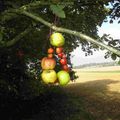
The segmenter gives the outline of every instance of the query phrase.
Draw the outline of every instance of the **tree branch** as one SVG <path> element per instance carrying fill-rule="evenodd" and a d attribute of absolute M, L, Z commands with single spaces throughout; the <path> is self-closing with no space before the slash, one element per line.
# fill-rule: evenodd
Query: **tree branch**
<path fill-rule="evenodd" d="M 31 27 L 29 27 L 27 28 L 13 39 L 9 41 L 6 43 L 5 43 L 4 47 L 10 47 L 17 43 L 18 41 L 32 30 Z"/>
<path fill-rule="evenodd" d="M 50 23 L 46 21 L 40 17 L 36 16 L 33 14 L 29 12 L 25 11 L 23 11 L 22 14 L 27 16 L 28 17 L 29 17 L 39 22 L 40 22 L 54 30 L 57 31 L 65 33 L 71 34 L 85 40 L 95 44 L 104 48 L 112 52 L 113 53 L 118 54 L 116 55 L 120 56 L 120 51 L 103 43 L 98 41 L 97 40 L 90 37 L 84 34 L 83 34 L 80 32 L 75 31 L 67 29 L 61 27 L 57 27 Z"/>
<path fill-rule="evenodd" d="M 83 34 L 80 32 L 75 31 L 59 27 L 57 27 L 41 18 L 42 17 L 39 17 L 29 12 L 25 11 L 27 9 L 23 6 L 19 9 L 11 10 L 12 13 L 22 14 L 35 20 L 42 23 L 47 26 L 51 28 L 56 31 L 62 32 L 74 35 L 75 36 L 79 37 L 85 40 L 95 44 L 99 46 L 103 47 L 108 50 L 118 55 L 119 57 L 120 55 L 120 51 L 103 43 L 96 40 L 84 34 Z M 9 47 L 10 42 L 8 45 Z"/>
<path fill-rule="evenodd" d="M 39 1 L 36 1 L 32 2 L 28 4 L 22 6 L 16 9 L 12 8 L 12 9 L 5 10 L 1 15 L 1 18 L 0 19 L 4 21 L 5 20 L 9 20 L 15 17 L 17 17 L 15 16 L 17 15 L 12 13 L 15 12 L 17 13 L 19 10 L 19 12 L 25 10 L 33 9 L 40 6 L 41 5 L 49 5 L 54 4 L 56 3 L 48 2 Z M 67 6 L 70 5 L 74 5 L 74 2 L 59 2 L 55 4 L 59 5 L 63 5 Z M 12 4 L 12 2 L 9 2 L 9 4 Z"/>

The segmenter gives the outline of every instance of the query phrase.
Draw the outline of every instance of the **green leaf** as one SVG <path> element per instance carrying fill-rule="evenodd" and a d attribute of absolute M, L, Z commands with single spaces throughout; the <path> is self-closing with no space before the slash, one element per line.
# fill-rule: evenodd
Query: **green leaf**
<path fill-rule="evenodd" d="M 66 17 L 65 14 L 64 10 L 62 9 L 66 6 L 62 5 L 50 5 L 50 8 L 53 13 L 57 16 L 61 18 L 65 18 Z"/>
<path fill-rule="evenodd" d="M 65 5 L 57 5 L 59 8 L 63 10 L 65 7 Z"/>
<path fill-rule="evenodd" d="M 3 37 L 2 33 L 0 31 L 0 41 L 2 41 Z"/>
<path fill-rule="evenodd" d="M 119 66 L 120 64 L 120 59 L 118 62 Z"/>
<path fill-rule="evenodd" d="M 116 60 L 117 57 L 116 54 L 113 53 L 111 56 L 112 59 L 115 60 Z"/>

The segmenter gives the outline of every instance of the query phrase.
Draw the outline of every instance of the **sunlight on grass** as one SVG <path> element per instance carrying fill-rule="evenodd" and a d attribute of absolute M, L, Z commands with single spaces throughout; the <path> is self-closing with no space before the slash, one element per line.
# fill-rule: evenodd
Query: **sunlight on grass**
<path fill-rule="evenodd" d="M 96 68 L 96 70 L 90 69 L 90 71 L 88 71 L 88 69 L 82 71 L 82 69 L 78 70 L 76 70 L 79 77 L 76 81 L 76 82 L 71 83 L 67 86 L 64 88 L 65 92 L 69 94 L 69 93 L 73 96 L 77 96 L 77 99 L 75 98 L 72 100 L 77 102 L 78 99 L 81 99 L 82 103 L 82 107 L 84 106 L 85 111 L 89 113 L 93 118 L 93 120 L 119 120 L 120 116 L 120 78 L 120 74 L 119 70 L 117 70 L 111 67 L 111 69 L 109 72 L 108 68 L 107 68 L 103 70 L 99 68 Z M 99 69 L 100 71 L 97 70 Z M 75 120 L 77 120 L 76 118 Z"/>

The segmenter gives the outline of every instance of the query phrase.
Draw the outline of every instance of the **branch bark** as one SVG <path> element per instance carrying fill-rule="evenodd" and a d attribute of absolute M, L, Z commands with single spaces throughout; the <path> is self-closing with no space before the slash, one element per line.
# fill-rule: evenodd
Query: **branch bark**
<path fill-rule="evenodd" d="M 66 33 L 71 34 L 85 40 L 95 44 L 104 48 L 112 52 L 113 53 L 114 53 L 119 56 L 120 56 L 120 51 L 116 49 L 101 42 L 99 42 L 99 41 L 84 34 L 83 34 L 80 32 L 75 31 L 60 27 L 58 27 L 46 21 L 39 16 L 39 17 L 29 12 L 25 11 L 23 11 L 22 14 L 35 20 L 42 23 L 43 24 L 47 26 L 56 31 Z"/>

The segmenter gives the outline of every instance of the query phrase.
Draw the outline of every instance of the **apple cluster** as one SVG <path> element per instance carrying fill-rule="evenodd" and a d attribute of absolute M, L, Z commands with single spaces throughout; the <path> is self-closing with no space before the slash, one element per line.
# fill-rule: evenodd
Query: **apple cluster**
<path fill-rule="evenodd" d="M 53 33 L 50 37 L 50 42 L 51 46 L 49 49 L 48 47 L 47 56 L 48 57 L 44 57 L 41 62 L 41 66 L 43 71 L 42 72 L 41 77 L 44 82 L 44 83 L 49 84 L 51 83 L 52 84 L 58 83 L 63 86 L 64 85 L 68 84 L 70 80 L 70 74 L 69 76 L 70 68 L 68 66 L 67 61 L 67 57 L 65 53 L 64 54 L 63 45 L 65 44 L 65 40 L 62 34 L 60 33 L 54 32 L 56 33 Z M 56 61 L 55 56 L 57 56 L 57 60 L 58 60 L 60 65 L 60 70 L 57 72 L 56 73 L 55 68 L 57 65 L 57 61 Z"/>

